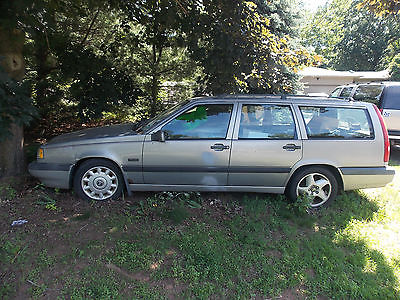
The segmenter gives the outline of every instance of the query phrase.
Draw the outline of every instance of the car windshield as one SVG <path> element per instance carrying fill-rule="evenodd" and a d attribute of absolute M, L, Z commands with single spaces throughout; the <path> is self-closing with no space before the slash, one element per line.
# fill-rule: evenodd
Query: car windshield
<path fill-rule="evenodd" d="M 140 122 L 138 127 L 133 129 L 143 133 L 148 131 L 148 130 L 154 126 L 155 126 L 161 121 L 188 103 L 191 100 L 187 100 L 181 102 L 174 106 L 166 110 L 157 116 L 151 119 L 144 120 L 143 122 Z"/>
<path fill-rule="evenodd" d="M 330 97 L 339 97 L 339 95 L 342 89 L 342 87 L 339 87 L 335 89 L 329 96 Z"/>
<path fill-rule="evenodd" d="M 383 90 L 384 86 L 382 85 L 360 85 L 356 90 L 353 96 L 353 99 L 357 101 L 361 101 L 370 102 L 376 104 L 378 104 L 380 96 Z"/>

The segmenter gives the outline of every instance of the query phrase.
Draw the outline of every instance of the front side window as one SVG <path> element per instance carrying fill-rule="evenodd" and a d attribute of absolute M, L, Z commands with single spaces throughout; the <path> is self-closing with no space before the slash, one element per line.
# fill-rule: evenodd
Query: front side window
<path fill-rule="evenodd" d="M 370 119 L 366 109 L 358 108 L 347 108 L 325 107 L 312 107 L 308 106 L 306 107 L 300 107 L 304 122 L 306 126 L 307 134 L 309 139 L 367 139 L 374 138 L 374 135 Z"/>
<path fill-rule="evenodd" d="M 341 93 L 340 96 L 341 97 L 345 98 L 350 97 L 353 87 L 345 87 L 345 89 L 344 87 Z"/>
<path fill-rule="evenodd" d="M 289 106 L 285 106 L 270 104 L 247 104 L 242 106 L 241 117 L 239 131 L 239 139 L 295 139 L 295 124 L 291 110 Z"/>
<path fill-rule="evenodd" d="M 225 139 L 226 137 L 233 107 L 233 104 L 202 104 L 189 109 L 165 125 L 162 129 L 166 134 L 166 139 L 174 140 L 181 139 Z"/>

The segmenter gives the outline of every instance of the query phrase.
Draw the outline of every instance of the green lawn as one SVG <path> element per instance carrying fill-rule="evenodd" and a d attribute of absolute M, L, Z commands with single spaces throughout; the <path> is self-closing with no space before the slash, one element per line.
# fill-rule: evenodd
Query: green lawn
<path fill-rule="evenodd" d="M 195 194 L 177 196 L 145 193 L 118 202 L 86 203 L 76 199 L 70 194 L 27 184 L 22 192 L 3 184 L 0 193 L 0 298 L 46 298 L 97 299 L 222 298 L 262 299 L 277 297 L 287 298 L 400 299 L 400 181 L 398 175 L 396 181 L 382 189 L 349 192 L 342 195 L 329 208 L 307 214 L 297 207 L 289 208 L 283 197 L 271 195 L 210 193 L 199 196 Z M 21 217 L 27 219 L 28 223 L 19 227 L 10 227 L 11 222 Z M 400 169 L 399 163 L 393 162 L 398 174 Z"/>

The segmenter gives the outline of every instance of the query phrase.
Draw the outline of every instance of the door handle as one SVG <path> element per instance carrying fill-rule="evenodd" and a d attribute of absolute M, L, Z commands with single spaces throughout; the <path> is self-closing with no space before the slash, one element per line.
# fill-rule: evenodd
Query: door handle
<path fill-rule="evenodd" d="M 222 151 L 230 148 L 229 146 L 221 144 L 222 143 L 218 143 L 213 145 L 210 147 L 212 150 L 218 151 Z"/>
<path fill-rule="evenodd" d="M 301 149 L 301 146 L 298 146 L 294 144 L 285 144 L 287 145 L 283 146 L 283 150 L 284 149 L 288 151 L 295 151 L 297 149 Z"/>

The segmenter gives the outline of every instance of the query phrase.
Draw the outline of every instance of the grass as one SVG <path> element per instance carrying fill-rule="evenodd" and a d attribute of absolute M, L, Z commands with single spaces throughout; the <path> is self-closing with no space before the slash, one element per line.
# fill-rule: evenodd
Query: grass
<path fill-rule="evenodd" d="M 1 202 L 0 225 L 0 298 L 135 299 L 139 298 L 150 299 L 266 298 L 281 297 L 285 299 L 307 298 L 314 299 L 334 298 L 339 299 L 400 299 L 400 213 L 399 182 L 397 181 L 384 188 L 344 193 L 328 208 L 306 214 L 303 210 L 288 206 L 282 196 L 245 194 L 164 195 L 140 194 L 124 201 L 109 203 L 85 203 L 73 198 L 69 193 L 49 190 L 35 190 L 18 197 L 11 188 L 1 188 L 4 198 L 14 200 Z M 36 202 L 42 197 L 56 200 L 58 210 L 49 209 Z M 29 222 L 21 227 L 9 227 L 13 219 L 25 216 Z M 396 170 L 400 174 L 400 167 L 394 163 Z"/>

